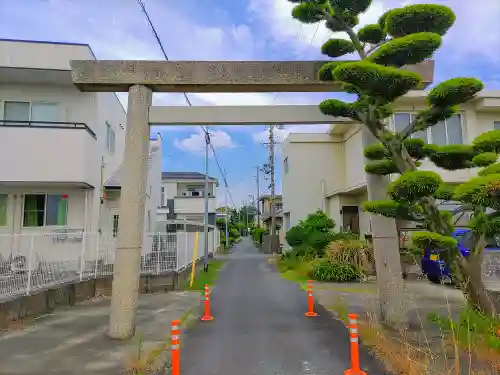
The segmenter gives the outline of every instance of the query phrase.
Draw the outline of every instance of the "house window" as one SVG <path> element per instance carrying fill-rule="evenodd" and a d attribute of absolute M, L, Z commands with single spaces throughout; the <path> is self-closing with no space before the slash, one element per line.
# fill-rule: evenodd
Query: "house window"
<path fill-rule="evenodd" d="M 15 121 L 26 122 L 30 121 L 37 122 L 35 121 L 46 122 L 56 122 L 59 120 L 58 103 L 42 102 L 27 102 L 5 101 L 4 104 L 4 121 Z"/>
<path fill-rule="evenodd" d="M 59 118 L 58 113 L 58 107 L 57 103 L 52 103 L 32 102 L 31 105 L 31 121 L 50 122 L 57 122 Z"/>
<path fill-rule="evenodd" d="M 165 206 L 165 187 L 161 187 L 161 191 L 160 206 L 163 207 Z"/>
<path fill-rule="evenodd" d="M 6 226 L 7 224 L 7 218 L 8 198 L 8 194 L 0 194 L 0 227 L 2 226 Z"/>
<path fill-rule="evenodd" d="M 106 138 L 106 148 L 110 153 L 114 153 L 115 149 L 115 133 L 113 129 L 109 123 L 107 121 L 106 123 L 106 129 L 107 133 Z"/>
<path fill-rule="evenodd" d="M 494 121 L 494 130 L 500 130 L 500 121 Z"/>
<path fill-rule="evenodd" d="M 284 162 L 284 173 L 287 174 L 288 174 L 289 170 L 288 159 L 288 157 L 285 157 Z"/>
<path fill-rule="evenodd" d="M 117 214 L 113 214 L 112 221 L 112 235 L 115 239 L 116 238 L 118 234 L 119 224 L 119 215 Z"/>
<path fill-rule="evenodd" d="M 456 114 L 451 117 L 425 130 L 413 133 L 411 137 L 423 139 L 427 143 L 432 143 L 440 146 L 444 145 L 459 144 L 463 144 L 462 122 L 462 118 L 461 114 Z M 394 116 L 394 129 L 396 132 L 400 132 L 413 121 L 415 114 L 411 113 L 396 113 Z"/>
<path fill-rule="evenodd" d="M 24 102 L 4 101 L 4 120 L 7 121 L 26 121 L 26 122 L 30 121 L 30 102 Z"/>
<path fill-rule="evenodd" d="M 24 199 L 23 220 L 23 227 L 30 227 L 55 226 L 63 226 L 67 225 L 67 214 L 68 212 L 67 197 L 62 195 L 42 194 L 26 194 Z"/>

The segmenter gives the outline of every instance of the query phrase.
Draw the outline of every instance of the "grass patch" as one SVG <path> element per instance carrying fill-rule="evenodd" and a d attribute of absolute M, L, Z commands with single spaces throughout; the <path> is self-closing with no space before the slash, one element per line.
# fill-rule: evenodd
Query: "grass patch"
<path fill-rule="evenodd" d="M 189 286 L 190 282 L 189 277 L 186 281 L 185 288 L 191 290 L 197 290 L 204 291 L 204 285 L 207 284 L 210 286 L 214 285 L 218 277 L 220 270 L 226 262 L 222 260 L 214 259 L 209 262 L 208 272 L 204 272 L 202 265 L 195 274 L 194 281 L 192 287 Z"/>

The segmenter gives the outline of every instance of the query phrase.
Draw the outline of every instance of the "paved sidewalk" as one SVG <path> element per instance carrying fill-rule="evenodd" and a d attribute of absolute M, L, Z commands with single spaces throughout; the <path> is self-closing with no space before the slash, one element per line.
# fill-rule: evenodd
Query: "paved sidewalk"
<path fill-rule="evenodd" d="M 201 297 L 199 292 L 171 292 L 163 294 L 140 295 L 136 337 L 126 342 L 113 341 L 107 338 L 106 333 L 108 322 L 109 300 L 94 302 L 89 301 L 64 310 L 58 310 L 53 314 L 38 319 L 26 327 L 13 331 L 0 332 L 0 375 L 38 375 L 43 374 L 66 375 L 115 375 L 122 374 L 132 365 L 139 349 L 139 341 L 142 337 L 142 348 L 144 353 L 164 344 L 169 348 L 168 337 L 170 333 L 172 320 L 181 318 L 189 310 L 200 306 Z"/>
<path fill-rule="evenodd" d="M 186 332 L 181 351 L 181 375 L 323 375 L 342 374 L 350 365 L 349 338 L 347 329 L 324 309 L 319 309 L 320 316 L 316 318 L 308 318 L 304 316 L 307 306 L 306 294 L 296 283 L 285 280 L 270 267 L 266 255 L 260 254 L 251 241 L 245 237 L 234 249 L 221 273 L 213 291 L 212 310 L 215 320 L 211 322 L 197 322 L 195 326 Z M 385 373 L 378 365 L 373 358 L 362 350 L 361 365 L 372 375 L 381 375 Z"/>

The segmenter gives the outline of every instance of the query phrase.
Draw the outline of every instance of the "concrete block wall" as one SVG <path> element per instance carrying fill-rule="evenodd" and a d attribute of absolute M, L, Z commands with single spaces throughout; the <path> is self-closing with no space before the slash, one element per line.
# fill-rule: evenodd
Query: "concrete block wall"
<path fill-rule="evenodd" d="M 112 289 L 112 275 L 100 278 L 73 282 L 61 285 L 56 288 L 50 288 L 28 296 L 21 296 L 10 300 L 0 301 L 0 330 L 9 328 L 13 322 L 25 321 L 27 319 L 50 313 L 59 308 L 67 308 L 73 306 L 78 303 L 97 297 L 110 297 Z M 187 267 L 179 273 L 175 272 L 170 272 L 160 275 L 141 275 L 139 283 L 139 293 L 144 294 L 148 293 L 165 292 L 171 291 L 181 287 L 190 276 L 191 267 Z M 204 263 L 202 258 L 197 263 L 197 269 Z"/>

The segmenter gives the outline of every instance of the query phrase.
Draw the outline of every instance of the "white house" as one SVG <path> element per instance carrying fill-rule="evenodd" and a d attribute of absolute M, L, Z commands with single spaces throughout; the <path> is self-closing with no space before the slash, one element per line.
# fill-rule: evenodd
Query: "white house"
<path fill-rule="evenodd" d="M 354 230 L 364 235 L 371 232 L 369 215 L 360 209 L 362 202 L 367 200 L 367 186 L 360 125 L 346 119 L 332 124 L 327 134 L 290 134 L 284 144 L 282 153 L 283 173 L 282 187 L 284 222 L 285 231 L 295 225 L 308 214 L 318 209 L 325 211 L 334 219 L 338 227 Z M 415 136 L 421 137 L 427 142 L 440 145 L 465 143 L 470 144 L 474 138 L 483 132 L 500 128 L 500 91 L 483 91 L 472 101 L 461 106 L 460 111 L 451 118 Z M 408 124 L 413 113 L 426 107 L 426 91 L 416 91 L 410 93 L 396 103 L 396 113 L 390 118 L 389 125 L 392 129 L 401 130 Z M 476 174 L 476 169 L 470 169 L 450 172 L 436 168 L 431 162 L 426 160 L 420 168 L 438 171 L 446 182 L 453 183 L 464 182 Z M 400 230 L 409 223 L 399 223 Z"/>
<path fill-rule="evenodd" d="M 0 46 L 0 260 L 19 254 L 26 256 L 35 254 L 38 260 L 78 262 L 83 266 L 86 261 L 105 258 L 111 263 L 114 255 L 114 239 L 118 228 L 120 179 L 124 148 L 126 113 L 116 94 L 81 92 L 73 85 L 69 62 L 75 59 L 96 59 L 89 45 L 64 43 L 11 40 L 2 39 Z M 156 219 L 156 210 L 160 197 L 161 167 L 161 139 L 151 141 L 151 148 L 148 178 L 145 232 L 150 231 Z"/>
<path fill-rule="evenodd" d="M 205 203 L 204 194 L 205 175 L 197 172 L 162 172 L 162 178 L 160 196 L 160 204 L 158 210 L 158 222 L 164 221 L 168 219 L 176 219 L 202 223 L 204 222 Z M 216 194 L 218 183 L 217 179 L 208 176 L 208 223 L 214 226 L 216 218 Z"/>

